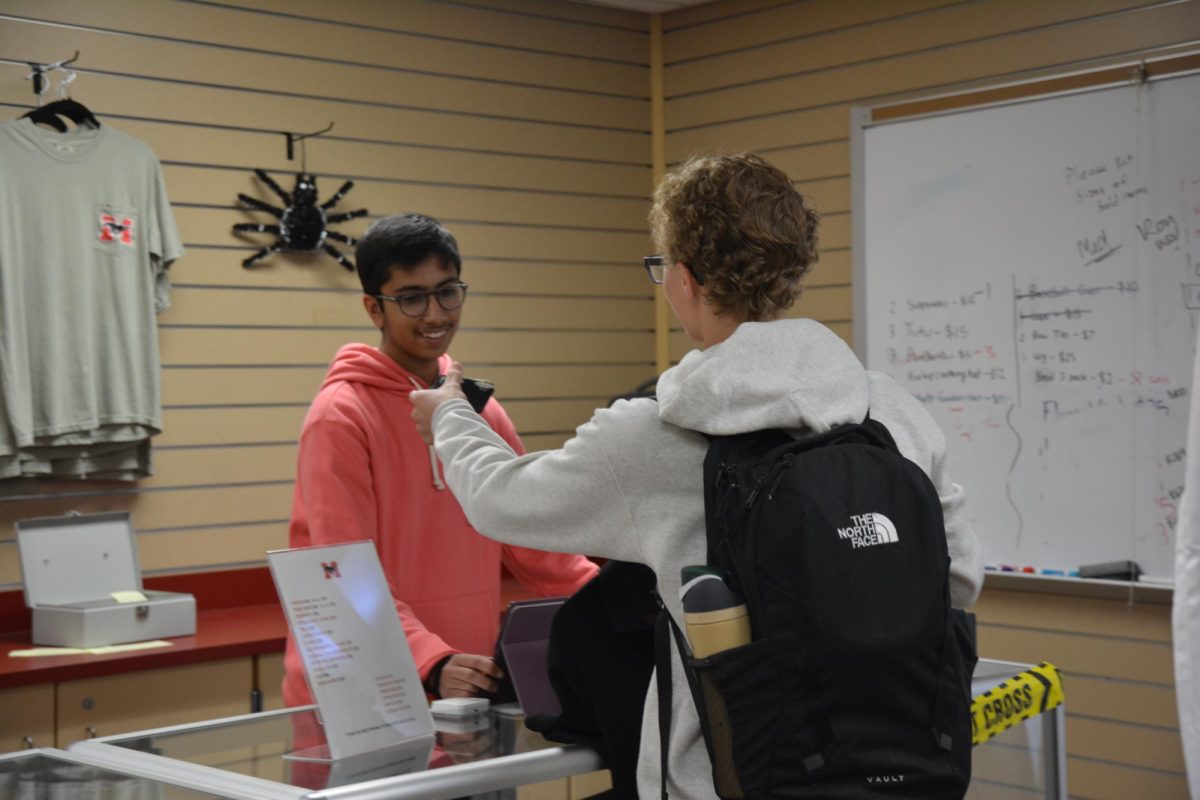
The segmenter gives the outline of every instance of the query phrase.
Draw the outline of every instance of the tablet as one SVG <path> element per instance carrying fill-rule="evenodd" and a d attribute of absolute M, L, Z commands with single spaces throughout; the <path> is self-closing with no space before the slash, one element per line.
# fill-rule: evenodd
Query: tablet
<path fill-rule="evenodd" d="M 515 693 L 515 699 L 526 716 L 538 714 L 559 714 L 561 709 L 556 695 L 550 683 L 547 660 L 551 625 L 555 614 L 565 601 L 565 597 L 512 601 L 505 614 L 497 642 L 496 655 L 497 661 L 505 671 Z M 503 685 L 493 702 L 502 702 L 504 690 Z"/>

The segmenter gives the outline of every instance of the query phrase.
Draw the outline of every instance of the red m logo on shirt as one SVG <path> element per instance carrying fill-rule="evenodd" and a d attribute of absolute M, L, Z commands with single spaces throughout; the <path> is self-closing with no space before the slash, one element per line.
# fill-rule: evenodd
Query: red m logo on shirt
<path fill-rule="evenodd" d="M 112 214 L 100 214 L 100 220 L 99 241 L 104 242 L 118 242 L 123 245 L 133 246 L 133 231 L 134 223 L 131 218 L 124 218 L 118 221 Z"/>

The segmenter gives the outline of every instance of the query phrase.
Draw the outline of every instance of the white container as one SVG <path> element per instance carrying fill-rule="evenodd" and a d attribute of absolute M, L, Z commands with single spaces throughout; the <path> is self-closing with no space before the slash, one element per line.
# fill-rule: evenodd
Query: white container
<path fill-rule="evenodd" d="M 29 519 L 15 523 L 26 605 L 32 609 L 32 640 L 34 644 L 85 648 L 195 634 L 196 608 L 193 594 L 143 590 L 134 533 L 128 512 Z M 113 593 L 140 591 L 146 601 L 120 602 Z"/>

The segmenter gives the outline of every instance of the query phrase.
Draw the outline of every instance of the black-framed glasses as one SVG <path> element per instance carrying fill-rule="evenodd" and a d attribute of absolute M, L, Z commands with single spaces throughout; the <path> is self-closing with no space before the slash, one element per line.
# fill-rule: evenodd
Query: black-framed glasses
<path fill-rule="evenodd" d="M 415 318 L 422 317 L 428 309 L 431 296 L 436 300 L 441 309 L 448 311 L 456 310 L 464 304 L 468 288 L 467 284 L 460 282 L 444 285 L 432 290 L 409 290 L 396 295 L 374 295 L 375 299 L 393 301 L 404 315 Z"/>
<path fill-rule="evenodd" d="M 652 282 L 661 285 L 665 280 L 666 259 L 660 255 L 643 256 L 643 264 Z M 702 276 L 689 266 L 688 269 L 692 274 L 699 285 L 703 285 L 704 281 Z"/>
<path fill-rule="evenodd" d="M 665 274 L 665 259 L 660 255 L 643 256 L 643 264 L 652 282 L 660 285 L 664 282 Z"/>

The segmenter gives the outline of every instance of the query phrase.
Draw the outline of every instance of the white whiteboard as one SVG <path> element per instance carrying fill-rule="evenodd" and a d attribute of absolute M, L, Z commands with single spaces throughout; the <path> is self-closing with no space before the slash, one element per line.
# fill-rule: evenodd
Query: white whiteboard
<path fill-rule="evenodd" d="M 968 506 L 988 564 L 1068 571 L 1093 562 L 1133 558 L 1148 575 L 1169 577 L 1173 571 L 1175 518 L 1184 480 L 1184 452 L 1200 290 L 1200 76 L 1192 75 L 864 127 L 855 141 L 855 340 L 868 367 L 892 374 L 925 404 L 947 434 L 950 475 L 966 489 Z"/>

